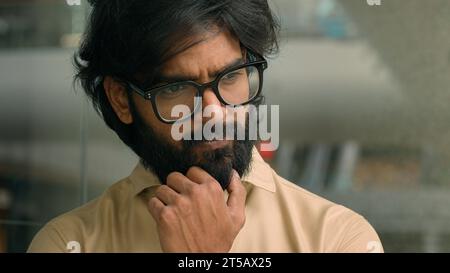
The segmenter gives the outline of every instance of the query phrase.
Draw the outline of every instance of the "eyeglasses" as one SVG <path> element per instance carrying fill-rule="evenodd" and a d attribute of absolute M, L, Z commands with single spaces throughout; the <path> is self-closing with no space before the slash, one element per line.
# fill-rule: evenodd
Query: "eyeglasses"
<path fill-rule="evenodd" d="M 206 89 L 211 88 L 219 100 L 224 105 L 235 107 L 245 105 L 254 102 L 261 94 L 263 82 L 263 71 L 268 67 L 267 62 L 263 57 L 251 52 L 247 49 L 247 63 L 235 66 L 225 70 L 218 75 L 214 81 L 204 84 L 200 84 L 194 81 L 183 81 L 164 85 L 147 89 L 143 89 L 136 85 L 128 81 L 124 81 L 129 90 L 133 90 L 145 99 L 151 101 L 155 113 L 161 122 L 172 124 L 181 118 L 172 116 L 172 109 L 176 106 L 182 105 L 187 106 L 190 110 L 189 118 L 201 107 L 199 98 L 201 98 Z M 183 119 L 188 117 L 182 117 Z"/>

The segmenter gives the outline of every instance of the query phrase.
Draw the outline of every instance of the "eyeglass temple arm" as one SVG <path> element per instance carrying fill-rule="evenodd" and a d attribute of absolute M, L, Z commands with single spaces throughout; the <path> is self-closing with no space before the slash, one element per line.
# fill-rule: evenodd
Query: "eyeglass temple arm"
<path fill-rule="evenodd" d="M 151 99 L 151 93 L 143 91 L 141 88 L 131 83 L 127 83 L 128 87 L 132 89 L 141 96 L 146 99 Z"/>

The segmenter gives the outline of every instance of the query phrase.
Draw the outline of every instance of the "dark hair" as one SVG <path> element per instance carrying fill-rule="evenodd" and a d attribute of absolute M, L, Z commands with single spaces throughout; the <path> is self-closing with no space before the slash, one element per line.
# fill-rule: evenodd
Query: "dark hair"
<path fill-rule="evenodd" d="M 196 41 L 189 41 L 189 38 L 212 26 L 229 30 L 240 42 L 244 46 L 263 56 L 268 56 L 278 51 L 277 35 L 279 28 L 278 22 L 272 13 L 266 0 L 89 0 L 93 8 L 91 12 L 86 31 L 79 50 L 74 56 L 74 64 L 77 71 L 75 79 L 79 81 L 85 92 L 92 101 L 95 109 L 103 118 L 108 126 L 117 133 L 123 142 L 135 150 L 136 146 L 133 127 L 120 121 L 113 110 L 108 100 L 102 83 L 105 76 L 109 76 L 136 81 L 140 78 L 151 79 L 153 75 L 168 58 L 183 50 Z"/>

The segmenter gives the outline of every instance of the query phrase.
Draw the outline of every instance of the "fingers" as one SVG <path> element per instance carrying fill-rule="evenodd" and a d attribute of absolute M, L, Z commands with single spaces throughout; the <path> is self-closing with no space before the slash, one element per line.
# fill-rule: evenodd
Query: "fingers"
<path fill-rule="evenodd" d="M 178 197 L 179 194 L 174 190 L 168 186 L 166 185 L 162 185 L 157 189 L 155 193 L 155 197 L 165 204 L 165 205 L 169 205 L 173 204 Z"/>
<path fill-rule="evenodd" d="M 165 207 L 165 206 L 163 202 L 157 198 L 156 197 L 152 197 L 149 201 L 148 205 L 148 209 L 150 213 L 154 219 L 159 219 L 159 214 L 160 216 L 162 211 Z"/>
<path fill-rule="evenodd" d="M 176 203 L 177 198 L 179 198 L 179 194 L 173 189 L 166 185 L 161 185 L 163 186 L 159 186 L 155 193 L 155 196 L 151 198 L 148 202 L 148 209 L 153 218 L 154 218 L 158 223 L 161 218 L 162 212 L 169 207 L 166 207 Z"/>
<path fill-rule="evenodd" d="M 178 172 L 172 172 L 167 176 L 166 185 L 170 187 L 172 189 L 181 194 L 190 193 L 192 186 L 196 184 L 182 174 Z"/>
<path fill-rule="evenodd" d="M 229 208 L 231 213 L 240 220 L 243 221 L 245 220 L 245 208 L 246 194 L 246 190 L 242 183 L 238 174 L 234 169 L 233 174 L 229 185 L 227 189 L 229 193 L 229 198 L 228 196 L 227 204 Z"/>
<path fill-rule="evenodd" d="M 192 181 L 196 183 L 201 184 L 207 183 L 213 181 L 217 183 L 218 183 L 210 174 L 199 167 L 194 166 L 190 168 L 186 174 L 186 177 L 190 179 Z"/>

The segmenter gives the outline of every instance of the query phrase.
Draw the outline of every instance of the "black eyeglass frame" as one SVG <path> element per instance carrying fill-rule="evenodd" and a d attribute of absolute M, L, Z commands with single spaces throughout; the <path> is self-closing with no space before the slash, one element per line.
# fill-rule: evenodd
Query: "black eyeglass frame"
<path fill-rule="evenodd" d="M 156 97 L 162 90 L 172 86 L 183 84 L 191 85 L 196 87 L 198 91 L 195 97 L 201 98 L 206 89 L 211 88 L 216 96 L 223 105 L 235 107 L 247 105 L 259 98 L 262 92 L 263 84 L 263 72 L 268 66 L 267 60 L 261 55 L 254 53 L 247 49 L 248 59 L 250 61 L 243 64 L 231 67 L 219 73 L 213 81 L 204 84 L 200 84 L 194 81 L 183 81 L 171 83 L 156 87 L 146 90 L 131 82 L 126 80 L 121 80 L 125 85 L 127 89 L 135 92 L 145 99 L 151 101 L 153 107 L 153 111 L 160 121 L 167 124 L 172 124 L 180 120 L 168 120 L 162 117 L 159 112 L 156 103 Z M 225 101 L 220 94 L 218 86 L 222 77 L 231 72 L 237 70 L 248 67 L 253 66 L 257 68 L 259 75 L 259 88 L 255 96 L 245 103 L 237 104 L 231 104 Z M 196 106 L 189 117 L 191 117 L 196 111 L 197 106 Z M 182 119 L 188 118 L 187 116 Z"/>

